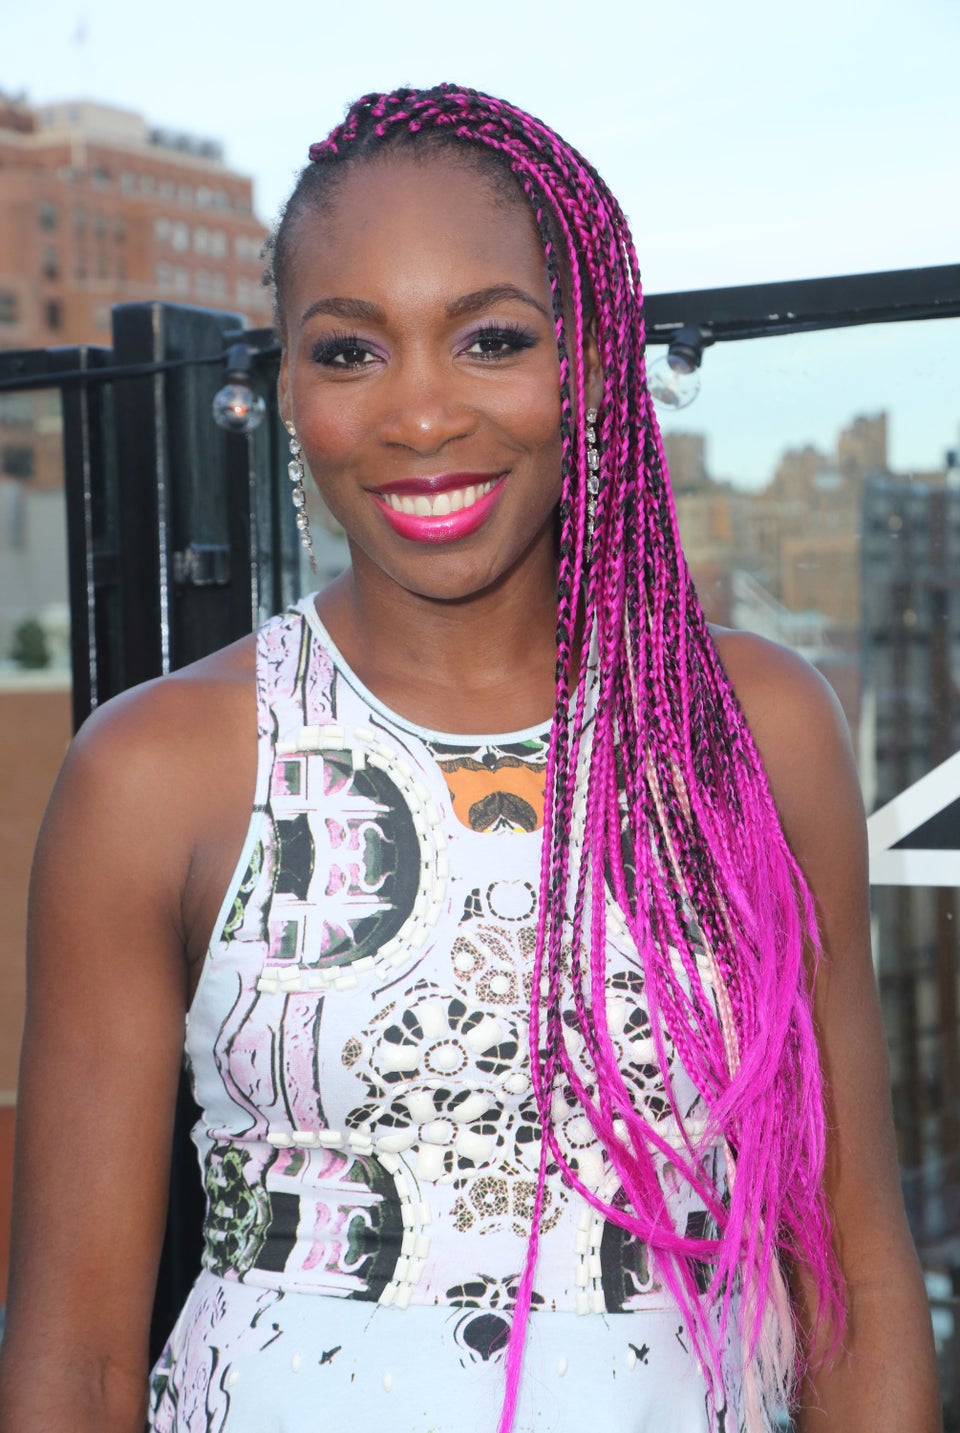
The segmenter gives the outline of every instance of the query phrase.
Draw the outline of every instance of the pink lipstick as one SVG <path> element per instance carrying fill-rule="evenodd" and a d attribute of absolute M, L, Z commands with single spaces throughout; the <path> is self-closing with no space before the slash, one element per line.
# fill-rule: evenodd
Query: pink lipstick
<path fill-rule="evenodd" d="M 412 541 L 442 543 L 457 541 L 479 529 L 495 507 L 503 488 L 503 474 L 460 473 L 421 479 L 405 479 L 384 485 L 373 494 L 386 520 L 398 534 Z"/>

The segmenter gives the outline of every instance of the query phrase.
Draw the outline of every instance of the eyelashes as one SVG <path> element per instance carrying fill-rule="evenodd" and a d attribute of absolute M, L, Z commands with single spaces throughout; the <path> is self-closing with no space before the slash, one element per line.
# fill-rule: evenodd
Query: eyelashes
<path fill-rule="evenodd" d="M 319 339 L 311 346 L 310 352 L 311 360 L 322 366 L 350 369 L 356 369 L 367 365 L 375 356 L 367 344 L 357 335 L 344 332 L 332 332 Z"/>
<path fill-rule="evenodd" d="M 490 320 L 479 325 L 467 335 L 457 351 L 461 354 L 488 362 L 493 362 L 512 356 L 535 346 L 539 341 L 539 335 L 519 322 L 505 320 Z M 335 331 L 324 335 L 312 344 L 310 350 L 311 360 L 320 366 L 339 370 L 356 371 L 365 367 L 371 367 L 379 360 L 379 353 L 357 333 Z"/>
<path fill-rule="evenodd" d="M 538 342 L 538 335 L 518 322 L 500 320 L 487 322 L 480 325 L 470 337 L 466 352 L 479 347 L 480 351 L 475 355 L 488 360 L 500 358 L 531 348 Z"/>

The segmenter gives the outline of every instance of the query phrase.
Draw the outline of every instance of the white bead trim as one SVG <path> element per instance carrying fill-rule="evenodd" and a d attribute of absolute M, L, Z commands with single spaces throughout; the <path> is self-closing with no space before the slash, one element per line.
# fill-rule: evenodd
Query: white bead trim
<path fill-rule="evenodd" d="M 605 1220 L 602 1214 L 584 1200 L 579 1213 L 574 1241 L 574 1279 L 576 1312 L 580 1315 L 606 1312 L 606 1304 L 602 1284 L 602 1268 L 600 1250 L 605 1228 Z M 608 1175 L 597 1190 L 597 1195 L 608 1203 L 619 1189 L 619 1180 L 614 1171 Z"/>
<path fill-rule="evenodd" d="M 431 1245 L 430 1235 L 426 1232 L 433 1219 L 427 1202 L 415 1198 L 412 1181 L 405 1166 L 397 1156 L 386 1153 L 381 1156 L 381 1164 L 393 1174 L 395 1186 L 400 1197 L 400 1206 L 403 1229 L 400 1254 L 397 1260 L 393 1277 L 380 1294 L 379 1302 L 382 1307 L 404 1309 L 409 1306 L 414 1289 L 422 1281 Z"/>

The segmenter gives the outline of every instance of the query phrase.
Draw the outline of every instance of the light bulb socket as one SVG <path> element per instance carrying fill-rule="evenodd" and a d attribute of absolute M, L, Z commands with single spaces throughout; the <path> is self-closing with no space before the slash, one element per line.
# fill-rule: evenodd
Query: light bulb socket
<path fill-rule="evenodd" d="M 667 356 L 672 368 L 692 373 L 698 369 L 702 362 L 704 348 L 715 342 L 713 334 L 708 327 L 697 325 L 685 325 L 677 329 L 670 340 Z"/>
<path fill-rule="evenodd" d="M 227 350 L 225 356 L 225 365 L 227 382 L 232 383 L 249 385 L 252 372 L 252 353 L 245 343 L 234 343 Z"/>

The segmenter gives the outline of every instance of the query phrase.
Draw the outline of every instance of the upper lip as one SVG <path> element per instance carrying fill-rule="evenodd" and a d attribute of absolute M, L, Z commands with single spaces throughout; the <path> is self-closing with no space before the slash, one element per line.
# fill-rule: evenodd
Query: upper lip
<path fill-rule="evenodd" d="M 394 494 L 401 496 L 434 495 L 454 490 L 496 481 L 504 475 L 502 470 L 492 472 L 471 472 L 447 473 L 426 477 L 409 477 L 378 485 L 373 491 L 382 494 Z"/>

